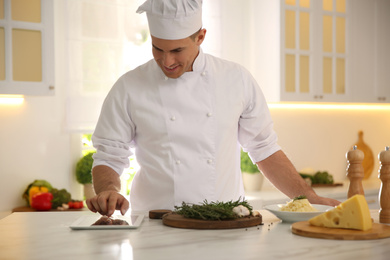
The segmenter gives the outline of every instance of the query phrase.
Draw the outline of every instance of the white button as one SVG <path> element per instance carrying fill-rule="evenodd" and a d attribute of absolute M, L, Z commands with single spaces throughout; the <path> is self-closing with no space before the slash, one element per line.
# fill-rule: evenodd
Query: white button
<path fill-rule="evenodd" d="M 212 115 L 212 113 L 210 111 L 208 114 L 207 112 L 207 117 L 211 117 Z"/>
<path fill-rule="evenodd" d="M 181 164 L 180 160 L 176 160 L 176 164 L 178 165 Z"/>
<path fill-rule="evenodd" d="M 206 72 L 202 72 L 201 75 L 204 76 L 206 75 Z"/>
<path fill-rule="evenodd" d="M 168 77 L 166 76 L 165 75 L 164 80 L 168 80 Z"/>
<path fill-rule="evenodd" d="M 210 165 L 213 161 L 211 159 L 208 159 L 207 161 Z"/>
<path fill-rule="evenodd" d="M 171 119 L 171 121 L 175 121 L 176 120 L 175 116 L 173 116 L 169 119 Z"/>

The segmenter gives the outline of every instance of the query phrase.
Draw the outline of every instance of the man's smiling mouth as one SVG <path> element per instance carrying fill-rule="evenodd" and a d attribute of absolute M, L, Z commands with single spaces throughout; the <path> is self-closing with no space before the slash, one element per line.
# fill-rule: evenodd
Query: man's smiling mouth
<path fill-rule="evenodd" d="M 168 67 L 164 66 L 164 69 L 169 72 L 172 72 L 176 70 L 179 66 L 179 65 L 172 67 Z"/>

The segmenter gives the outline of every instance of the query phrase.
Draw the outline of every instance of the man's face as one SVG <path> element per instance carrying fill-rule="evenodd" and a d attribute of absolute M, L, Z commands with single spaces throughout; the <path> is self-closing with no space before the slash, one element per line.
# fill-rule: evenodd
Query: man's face
<path fill-rule="evenodd" d="M 192 67 L 193 63 L 199 52 L 199 47 L 203 41 L 206 32 L 204 29 L 199 32 L 198 36 L 194 40 L 188 37 L 184 39 L 176 40 L 166 40 L 157 38 L 152 36 L 153 54 L 154 58 L 159 66 L 167 77 L 172 78 L 178 78 L 183 74 L 188 71 L 192 71 Z"/>

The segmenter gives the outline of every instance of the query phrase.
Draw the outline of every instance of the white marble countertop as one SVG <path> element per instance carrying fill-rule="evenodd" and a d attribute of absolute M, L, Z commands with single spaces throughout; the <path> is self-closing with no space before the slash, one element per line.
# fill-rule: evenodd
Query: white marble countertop
<path fill-rule="evenodd" d="M 274 187 L 269 185 L 265 185 L 265 187 L 259 191 L 247 191 L 245 199 L 255 208 L 259 209 L 266 205 L 284 203 L 290 200 L 288 197 Z M 349 186 L 349 179 L 341 182 L 343 184 L 342 186 L 328 187 L 318 187 L 314 189 L 317 194 L 321 196 L 332 198 L 342 201 L 348 198 L 347 197 Z M 379 191 L 381 183 L 381 180 L 377 178 L 373 178 L 366 180 L 362 181 L 363 189 L 369 205 L 372 204 L 372 208 L 379 208 L 378 199 Z"/>
<path fill-rule="evenodd" d="M 301 260 L 310 259 L 385 259 L 389 254 L 389 238 L 384 239 L 356 241 L 319 239 L 303 237 L 293 234 L 290 229 L 291 224 L 280 222 L 273 214 L 261 209 L 264 225 L 249 228 L 222 230 L 198 230 L 174 228 L 163 225 L 161 220 L 156 220 L 145 218 L 142 224 L 138 229 L 130 230 L 72 230 L 68 227 L 77 219 L 84 214 L 94 214 L 88 211 L 80 212 L 54 212 L 14 213 L 0 220 L 0 259 L 40 259 L 127 259 L 144 260 L 167 259 L 171 260 L 180 259 L 219 259 L 223 260 L 232 259 L 297 259 Z M 371 210 L 374 221 L 378 222 L 378 210 Z"/>

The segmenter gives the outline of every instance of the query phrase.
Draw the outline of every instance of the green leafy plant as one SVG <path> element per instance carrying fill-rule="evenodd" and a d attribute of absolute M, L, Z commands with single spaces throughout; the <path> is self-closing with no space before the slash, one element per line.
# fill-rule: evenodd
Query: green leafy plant
<path fill-rule="evenodd" d="M 253 163 L 247 153 L 241 150 L 241 171 L 243 172 L 255 174 L 260 172 L 256 164 L 253 164 Z"/>
<path fill-rule="evenodd" d="M 68 204 L 71 199 L 71 194 L 65 189 L 58 189 L 54 188 L 51 190 L 52 196 L 53 194 L 52 204 L 52 208 L 55 209 L 62 206 L 64 204 Z"/>
<path fill-rule="evenodd" d="M 92 155 L 96 152 L 90 152 L 81 158 L 78 162 L 76 166 L 76 177 L 77 181 L 81 184 L 88 184 L 92 183 L 92 168 L 93 160 Z"/>

